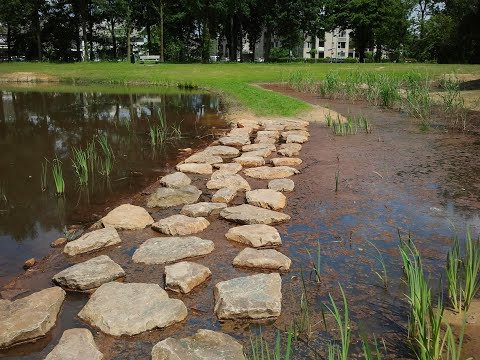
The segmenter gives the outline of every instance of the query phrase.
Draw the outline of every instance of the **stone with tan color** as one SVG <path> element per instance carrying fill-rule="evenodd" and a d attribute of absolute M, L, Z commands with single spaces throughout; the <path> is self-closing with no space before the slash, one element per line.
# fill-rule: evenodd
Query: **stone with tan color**
<path fill-rule="evenodd" d="M 181 172 L 174 172 L 176 173 L 169 174 L 165 176 L 160 179 L 160 184 L 166 187 L 176 188 L 186 186 L 191 184 L 191 180 L 188 176 Z"/>
<path fill-rule="evenodd" d="M 272 150 L 268 148 L 262 148 L 264 149 L 252 150 L 254 151 L 245 152 L 241 155 L 243 156 L 259 156 L 264 158 L 269 156 L 272 152 Z"/>
<path fill-rule="evenodd" d="M 234 266 L 263 269 L 265 270 L 284 271 L 288 271 L 291 265 L 291 261 L 288 257 L 281 253 L 273 249 L 264 249 L 260 250 L 249 248 L 245 248 L 234 258 L 233 263 Z"/>
<path fill-rule="evenodd" d="M 204 150 L 204 152 L 215 156 L 219 156 L 223 158 L 229 158 L 238 156 L 240 151 L 236 148 L 228 146 L 225 146 L 220 145 L 216 146 L 212 146 L 208 147 Z"/>
<path fill-rule="evenodd" d="M 103 360 L 103 354 L 98 349 L 94 341 L 93 335 L 88 329 L 82 328 L 74 328 L 65 330 L 59 342 L 47 356 L 44 360 Z"/>
<path fill-rule="evenodd" d="M 300 172 L 296 169 L 291 167 L 285 166 L 277 166 L 275 167 L 264 166 L 260 167 L 250 168 L 244 170 L 244 174 L 247 176 L 258 179 L 271 180 L 271 179 L 286 178 L 292 176 Z"/>
<path fill-rule="evenodd" d="M 197 202 L 199 198 L 202 193 L 198 188 L 192 185 L 182 186 L 184 187 L 174 188 L 170 188 L 160 187 L 147 198 L 147 207 L 156 207 L 164 209 L 167 208 L 180 205 L 191 204 Z"/>
<path fill-rule="evenodd" d="M 281 245 L 282 243 L 281 237 L 278 231 L 273 227 L 268 225 L 260 224 L 256 224 L 254 225 L 244 225 L 235 227 L 229 229 L 225 236 L 229 240 L 238 242 L 256 248 L 269 247 L 273 247 Z"/>
<path fill-rule="evenodd" d="M 164 328 L 184 320 L 187 316 L 187 309 L 184 303 L 180 300 L 169 298 L 167 293 L 159 285 L 150 283 L 127 283 L 112 282 L 101 285 L 93 294 L 78 315 L 81 319 L 98 328 L 103 332 L 112 336 L 135 335 L 158 328 Z"/>
<path fill-rule="evenodd" d="M 83 235 L 78 239 L 67 243 L 64 248 L 63 252 L 68 255 L 71 256 L 87 253 L 102 249 L 106 247 L 116 245 L 121 243 L 121 239 L 118 233 L 115 228 L 111 226 L 104 228 L 87 233 Z"/>
<path fill-rule="evenodd" d="M 214 312 L 220 320 L 263 319 L 278 317 L 281 312 L 281 302 L 282 298 L 281 289 L 282 282 L 279 273 L 273 273 L 271 274 L 260 274 L 237 278 L 220 282 L 215 285 L 214 292 L 215 301 Z"/>
<path fill-rule="evenodd" d="M 194 204 L 186 205 L 181 209 L 181 214 L 188 216 L 195 217 L 203 217 L 214 216 L 219 214 L 221 210 L 227 207 L 227 205 L 223 203 L 209 202 L 202 202 Z"/>
<path fill-rule="evenodd" d="M 192 155 L 184 160 L 184 163 L 188 164 L 189 163 L 193 163 L 210 164 L 219 163 L 223 162 L 223 158 L 220 156 L 213 155 L 210 153 L 203 151 Z"/>
<path fill-rule="evenodd" d="M 282 139 L 287 140 L 288 136 L 291 135 L 300 135 L 304 136 L 308 138 L 310 135 L 308 131 L 304 130 L 288 130 L 290 131 L 285 131 L 281 133 L 281 135 Z"/>
<path fill-rule="evenodd" d="M 283 209 L 286 205 L 286 197 L 280 192 L 270 189 L 257 189 L 246 192 L 246 199 L 249 204 L 263 208 L 268 209 L 274 210 L 278 210 Z"/>
<path fill-rule="evenodd" d="M 290 220 L 290 216 L 286 214 L 271 210 L 266 209 L 251 205 L 247 204 L 237 206 L 224 208 L 220 213 L 220 217 L 233 222 L 241 224 L 274 224 L 284 222 Z"/>
<path fill-rule="evenodd" d="M 290 192 L 294 190 L 295 185 L 292 179 L 275 179 L 268 182 L 268 188 L 274 190 L 284 192 Z"/>
<path fill-rule="evenodd" d="M 246 135 L 244 136 L 227 136 L 219 138 L 218 140 L 222 145 L 231 146 L 236 146 L 238 147 L 249 144 L 251 143 L 250 138 L 250 137 Z"/>
<path fill-rule="evenodd" d="M 235 174 L 242 170 L 242 166 L 240 164 L 234 163 L 228 163 L 224 164 L 214 164 L 213 166 L 221 172 L 225 174 L 229 173 L 230 174 Z"/>
<path fill-rule="evenodd" d="M 210 225 L 209 221 L 202 217 L 191 217 L 184 215 L 180 214 L 176 214 L 160 220 L 152 225 L 152 229 L 160 232 L 167 235 L 177 236 L 180 235 L 188 235 L 204 231 Z"/>
<path fill-rule="evenodd" d="M 105 227 L 113 227 L 120 230 L 133 230 L 142 229 L 150 225 L 154 222 L 153 218 L 150 215 L 144 208 L 137 206 L 129 204 L 124 204 L 119 206 L 111 211 L 104 217 L 101 220 Z"/>
<path fill-rule="evenodd" d="M 279 155 L 290 157 L 298 156 L 302 148 L 302 144 L 293 143 L 289 143 L 287 144 L 282 144 L 277 151 Z"/>
<path fill-rule="evenodd" d="M 285 129 L 285 125 L 284 124 L 270 123 L 266 123 L 264 127 L 264 130 L 267 131 L 282 131 Z"/>
<path fill-rule="evenodd" d="M 192 262 L 183 261 L 172 265 L 165 266 L 165 288 L 174 292 L 189 293 L 191 290 L 205 281 L 210 277 L 212 273 L 208 267 Z"/>
<path fill-rule="evenodd" d="M 17 344 L 34 341 L 46 335 L 55 325 L 57 317 L 65 298 L 66 292 L 59 287 L 52 287 L 34 293 L 28 296 L 13 301 L 5 300 L 0 300 L 0 349 L 10 347 Z"/>
<path fill-rule="evenodd" d="M 251 144 L 243 146 L 242 149 L 243 152 L 247 152 L 260 150 L 264 150 L 266 149 L 272 151 L 276 151 L 276 146 L 273 144 L 258 143 L 256 144 Z"/>
<path fill-rule="evenodd" d="M 243 126 L 245 127 L 240 127 L 232 128 L 229 133 L 228 136 L 249 136 L 252 134 L 253 130 L 253 128 L 248 126 Z"/>
<path fill-rule="evenodd" d="M 270 159 L 271 163 L 275 166 L 297 166 L 301 164 L 302 162 L 303 161 L 299 158 L 288 157 L 284 157 L 282 158 L 274 158 Z"/>
<path fill-rule="evenodd" d="M 209 164 L 193 163 L 183 163 L 176 165 L 176 170 L 185 173 L 190 173 L 204 175 L 208 175 L 212 173 L 213 171 L 212 166 Z"/>
<path fill-rule="evenodd" d="M 216 203 L 223 203 L 227 204 L 229 203 L 236 197 L 237 193 L 237 189 L 233 188 L 220 188 L 216 193 L 212 195 L 212 201 Z"/>
<path fill-rule="evenodd" d="M 302 144 L 308 141 L 308 137 L 304 135 L 303 135 L 292 134 L 287 136 L 286 143 L 297 143 Z"/>
<path fill-rule="evenodd" d="M 244 167 L 250 167 L 248 166 L 254 167 L 261 166 L 265 164 L 265 159 L 262 157 L 258 156 L 254 156 L 242 154 L 243 155 L 234 159 L 234 162 L 240 164 Z"/>
<path fill-rule="evenodd" d="M 258 137 L 255 139 L 255 143 L 258 144 L 276 144 L 277 140 L 275 138 L 271 137 Z"/>
<path fill-rule="evenodd" d="M 206 187 L 211 190 L 216 190 L 221 189 L 225 187 L 231 188 L 243 191 L 247 191 L 251 190 L 251 188 L 247 181 L 244 178 L 237 174 L 218 174 L 218 176 L 213 177 L 213 175 L 211 180 L 207 182 Z"/>

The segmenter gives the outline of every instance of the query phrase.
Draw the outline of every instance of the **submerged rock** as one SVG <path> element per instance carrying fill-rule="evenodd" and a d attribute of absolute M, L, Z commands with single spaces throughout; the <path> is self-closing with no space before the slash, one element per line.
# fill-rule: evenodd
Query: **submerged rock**
<path fill-rule="evenodd" d="M 252 205 L 246 204 L 237 206 L 231 207 L 226 208 L 221 211 L 220 216 L 225 219 L 230 221 L 242 224 L 272 224 L 279 223 L 290 220 L 290 216 L 286 214 L 271 210 L 260 208 Z"/>
<path fill-rule="evenodd" d="M 141 207 L 128 204 L 123 204 L 109 212 L 106 216 L 102 218 L 102 222 L 105 227 L 113 227 L 117 229 L 130 230 L 142 229 L 150 225 L 154 222 L 153 218 L 150 215 L 145 209 Z"/>
<path fill-rule="evenodd" d="M 244 174 L 247 176 L 258 179 L 266 179 L 270 180 L 271 179 L 284 178 L 292 176 L 299 173 L 297 169 L 286 166 L 278 166 L 274 167 L 262 166 L 261 167 L 251 168 L 244 170 Z"/>
<path fill-rule="evenodd" d="M 222 333 L 204 329 L 200 329 L 192 336 L 180 339 L 175 339 L 170 337 L 157 343 L 153 348 L 152 353 L 152 360 L 214 360 L 245 360 L 243 346 L 232 337 Z"/>
<path fill-rule="evenodd" d="M 134 335 L 157 328 L 164 328 L 184 320 L 187 316 L 187 309 L 182 301 L 169 298 L 167 293 L 158 284 L 138 283 L 127 283 L 111 282 L 102 285 L 96 290 L 78 315 L 83 320 L 98 328 L 104 333 L 115 336 Z"/>
<path fill-rule="evenodd" d="M 135 252 L 132 258 L 135 263 L 154 264 L 162 264 L 175 262 L 179 260 L 201 256 L 211 253 L 214 249 L 214 243 L 211 241 L 192 236 L 188 237 L 172 237 L 152 238 L 144 242 Z"/>
<path fill-rule="evenodd" d="M 268 225 L 260 224 L 254 225 L 246 225 L 234 227 L 229 229 L 225 236 L 228 240 L 239 242 L 255 248 L 264 247 L 272 247 L 281 245 L 282 243 L 281 237 L 278 231 L 273 227 Z"/>
<path fill-rule="evenodd" d="M 205 217 L 217 215 L 219 214 L 221 210 L 227 207 L 227 205 L 223 203 L 209 202 L 199 202 L 199 203 L 187 205 L 184 206 L 181 211 L 181 214 L 188 216 L 195 217 Z"/>
<path fill-rule="evenodd" d="M 196 233 L 200 232 L 204 230 L 210 225 L 209 221 L 202 217 L 191 217 L 180 214 L 176 214 L 160 220 L 152 225 L 152 229 L 160 232 L 167 235 L 187 235 Z"/>
<path fill-rule="evenodd" d="M 166 187 L 176 188 L 186 186 L 191 184 L 191 180 L 188 176 L 181 172 L 176 172 L 162 177 L 160 180 L 160 184 Z"/>
<path fill-rule="evenodd" d="M 73 256 L 80 254 L 88 253 L 121 243 L 121 240 L 118 233 L 114 227 L 107 227 L 102 229 L 96 230 L 85 234 L 78 239 L 70 242 L 65 245 L 63 252 L 68 255 Z"/>
<path fill-rule="evenodd" d="M 185 293 L 189 293 L 191 290 L 205 281 L 211 276 L 211 272 L 209 268 L 205 266 L 192 262 L 183 261 L 172 265 L 165 266 L 165 285 L 166 289 L 177 292 Z"/>
<path fill-rule="evenodd" d="M 265 319 L 279 316 L 281 312 L 281 302 L 282 298 L 281 289 L 281 276 L 277 273 L 271 274 L 260 274 L 244 277 L 236 278 L 231 280 L 220 282 L 215 285 L 214 291 L 215 303 L 214 310 L 217 316 L 221 320 L 258 319 Z"/>
<path fill-rule="evenodd" d="M 147 207 L 152 207 L 167 208 L 180 205 L 191 204 L 197 202 L 199 198 L 202 193 L 198 188 L 192 185 L 188 185 L 183 187 L 175 188 L 170 188 L 160 187 L 152 194 L 148 197 L 147 202 Z"/>
<path fill-rule="evenodd" d="M 46 335 L 52 329 L 56 322 L 58 314 L 64 301 L 66 294 L 64 290 L 59 287 L 51 287 L 14 301 L 4 300 L 0 300 L 0 348 L 6 348 L 21 343 L 33 341 Z"/>
<path fill-rule="evenodd" d="M 270 189 L 257 189 L 250 191 L 246 192 L 246 199 L 249 204 L 263 208 L 275 210 L 283 209 L 286 205 L 286 197 L 280 192 Z"/>
<path fill-rule="evenodd" d="M 24 263 L 23 268 L 27 270 L 28 269 L 32 268 L 36 263 L 36 259 L 35 258 L 31 258 L 27 260 Z"/>
<path fill-rule="evenodd" d="M 268 188 L 274 190 L 284 192 L 290 192 L 294 190 L 295 185 L 292 179 L 275 179 L 268 182 Z"/>
<path fill-rule="evenodd" d="M 44 360 L 103 360 L 103 354 L 98 349 L 94 341 L 93 334 L 87 329 L 83 328 L 65 329 L 59 342 L 47 356 Z"/>
<path fill-rule="evenodd" d="M 68 243 L 68 239 L 64 237 L 60 237 L 62 238 L 57 238 L 57 239 L 51 242 L 50 246 L 53 248 L 58 248 L 63 246 Z"/>
<path fill-rule="evenodd" d="M 278 271 L 287 271 L 290 269 L 291 261 L 288 257 L 281 253 L 277 251 L 272 249 L 268 249 L 258 250 L 250 248 L 245 248 L 235 257 L 233 261 L 233 265 L 243 267 L 264 269 Z"/>

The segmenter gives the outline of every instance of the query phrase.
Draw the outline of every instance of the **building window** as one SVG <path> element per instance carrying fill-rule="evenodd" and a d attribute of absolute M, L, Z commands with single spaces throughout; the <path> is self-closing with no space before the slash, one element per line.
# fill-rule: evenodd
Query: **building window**
<path fill-rule="evenodd" d="M 307 42 L 307 48 L 310 49 L 311 47 L 311 43 L 309 42 Z"/>
<path fill-rule="evenodd" d="M 346 43 L 344 42 L 339 42 L 338 44 L 338 48 L 341 49 L 345 49 L 346 47 Z"/>
<path fill-rule="evenodd" d="M 341 31 L 339 37 L 346 37 L 346 32 L 345 31 Z"/>

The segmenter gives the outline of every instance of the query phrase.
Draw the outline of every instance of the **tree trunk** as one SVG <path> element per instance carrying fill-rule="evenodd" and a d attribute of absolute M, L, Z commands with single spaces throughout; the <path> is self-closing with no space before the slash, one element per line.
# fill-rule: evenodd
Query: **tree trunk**
<path fill-rule="evenodd" d="M 255 59 L 255 51 L 257 40 L 257 39 L 252 37 L 251 41 L 250 48 L 252 52 L 252 60 L 254 63 Z"/>
<path fill-rule="evenodd" d="M 83 46 L 83 61 L 88 61 L 89 52 L 88 51 L 88 47 L 87 26 L 87 1 L 83 0 L 81 4 L 81 19 Z"/>
<path fill-rule="evenodd" d="M 163 2 L 164 1 L 160 0 L 160 9 L 159 7 L 160 15 L 160 22 L 159 33 L 160 51 L 160 62 L 164 63 L 164 27 L 163 6 Z"/>
<path fill-rule="evenodd" d="M 375 55 L 375 62 L 379 63 L 381 62 L 382 52 L 382 46 L 383 45 L 379 44 L 378 43 Z"/>
<path fill-rule="evenodd" d="M 112 44 L 112 59 L 115 60 L 117 55 L 117 49 L 115 31 L 115 19 L 112 17 L 110 21 L 111 22 L 111 26 Z"/>
<path fill-rule="evenodd" d="M 147 24 L 146 28 L 147 34 L 147 45 L 148 53 L 150 56 L 151 52 L 151 29 L 150 24 Z"/>
<path fill-rule="evenodd" d="M 75 38 L 77 53 L 77 61 L 82 61 L 81 48 L 80 28 L 79 24 L 81 22 L 79 21 L 78 20 L 78 16 L 77 14 L 76 29 L 76 34 Z"/>
<path fill-rule="evenodd" d="M 210 50 L 210 36 L 208 22 L 207 20 L 204 20 L 202 32 L 202 63 L 207 63 L 209 62 Z"/>
<path fill-rule="evenodd" d="M 360 45 L 359 50 L 358 48 L 359 54 L 359 63 L 364 63 L 365 55 L 365 47 L 364 45 Z"/>
<path fill-rule="evenodd" d="M 130 40 L 131 34 L 131 26 L 128 22 L 127 24 L 127 62 L 131 61 L 130 60 L 131 54 L 131 38 Z"/>
<path fill-rule="evenodd" d="M 230 38 L 229 51 L 229 55 L 230 61 L 234 61 L 236 60 L 236 56 L 235 37 L 235 33 L 234 20 L 233 15 L 230 19 Z"/>
<path fill-rule="evenodd" d="M 89 9 L 89 45 L 90 55 L 89 54 L 90 61 L 94 61 L 93 38 L 93 28 L 94 24 L 93 17 Z M 91 7 L 88 8 L 90 9 Z"/>
<path fill-rule="evenodd" d="M 39 9 L 35 8 L 33 16 L 33 19 L 35 31 L 35 36 L 37 47 L 37 57 L 38 61 L 42 61 L 42 52 L 41 31 L 40 20 Z"/>
<path fill-rule="evenodd" d="M 238 49 L 240 56 L 240 62 L 243 62 L 242 56 L 243 48 L 243 27 L 241 22 L 239 22 L 239 42 Z"/>
<path fill-rule="evenodd" d="M 7 58 L 10 63 L 11 60 L 11 28 L 10 23 L 7 23 Z M 2 105 L 3 106 L 3 102 Z M 1 108 L 3 109 L 3 107 Z"/>
<path fill-rule="evenodd" d="M 264 36 L 264 59 L 265 61 L 269 61 L 270 60 L 271 42 L 271 32 L 269 28 L 267 28 L 267 29 Z"/>

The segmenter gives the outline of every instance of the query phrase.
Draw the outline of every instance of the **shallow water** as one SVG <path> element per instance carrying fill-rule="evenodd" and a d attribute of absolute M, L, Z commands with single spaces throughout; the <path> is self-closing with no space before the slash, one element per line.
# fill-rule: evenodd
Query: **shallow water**
<path fill-rule="evenodd" d="M 62 92 L 45 91 L 41 92 L 25 89 L 0 91 L 0 286 L 13 274 L 20 271 L 24 261 L 32 257 L 40 258 L 48 253 L 50 242 L 63 235 L 65 228 L 73 224 L 82 224 L 96 220 L 96 216 L 123 197 L 141 190 L 159 176 L 172 170 L 179 154 L 178 148 L 197 147 L 211 139 L 210 135 L 215 128 L 224 127 L 219 98 L 208 94 L 166 89 L 164 94 L 134 91 L 123 94 L 112 94 L 92 88 L 82 87 L 80 92 L 62 87 Z M 88 186 L 79 187 L 71 159 L 73 147 L 86 149 L 87 143 L 95 143 L 98 158 L 96 168 L 90 175 Z M 168 127 L 174 126 L 181 129 L 182 138 L 174 139 L 171 135 L 165 144 L 152 147 L 149 136 L 150 126 L 159 122 L 160 116 L 165 119 Z M 107 178 L 101 174 L 101 147 L 97 140 L 99 134 L 106 134 L 115 157 L 112 175 Z M 66 185 L 65 196 L 56 196 L 52 172 L 52 161 L 56 156 L 61 161 Z M 41 165 L 47 160 L 47 186 L 44 192 L 41 188 Z"/>

